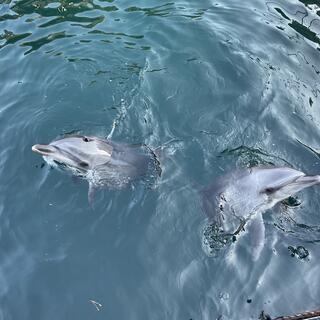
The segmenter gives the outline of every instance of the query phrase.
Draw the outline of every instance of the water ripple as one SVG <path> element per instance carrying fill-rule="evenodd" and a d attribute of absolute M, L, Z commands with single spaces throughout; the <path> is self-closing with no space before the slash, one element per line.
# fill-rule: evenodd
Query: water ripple
<path fill-rule="evenodd" d="M 200 1 L 161 2 L 100 0 L 59 1 L 41 0 L 4 0 L 0 6 L 0 101 L 0 246 L 0 319 L 40 319 L 61 318 L 90 319 L 97 316 L 113 319 L 257 319 L 262 309 L 273 315 L 296 313 L 305 309 L 313 309 L 319 299 L 318 276 L 319 246 L 319 189 L 315 187 L 298 194 L 294 207 L 292 199 L 264 215 L 267 236 L 261 259 L 254 264 L 250 258 L 250 240 L 245 232 L 235 247 L 233 242 L 223 245 L 212 258 L 203 249 L 203 229 L 207 221 L 201 210 L 199 190 L 220 175 L 235 168 L 266 164 L 289 165 L 310 174 L 319 174 L 320 117 L 319 112 L 319 8 L 316 1 Z M 118 191 L 102 190 L 98 193 L 94 210 L 87 204 L 87 183 L 75 184 L 66 176 L 43 165 L 43 160 L 29 150 L 34 143 L 44 143 L 69 132 L 83 132 L 130 143 L 145 143 L 160 153 L 162 177 L 153 188 L 137 188 Z M 99 312 L 89 303 L 93 299 L 104 305 Z M 300 258 L 306 250 L 310 254 L 305 258 Z"/>

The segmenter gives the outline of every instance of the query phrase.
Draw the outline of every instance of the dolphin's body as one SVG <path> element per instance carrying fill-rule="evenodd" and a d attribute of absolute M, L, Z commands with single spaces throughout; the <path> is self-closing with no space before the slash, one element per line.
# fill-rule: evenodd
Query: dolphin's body
<path fill-rule="evenodd" d="M 238 233 L 243 225 L 247 223 L 252 242 L 252 256 L 254 260 L 258 259 L 262 250 L 264 245 L 265 231 L 262 215 L 263 212 L 271 208 L 276 204 L 303 189 L 310 186 L 320 183 L 320 175 L 307 176 L 302 172 L 286 167 L 254 167 L 237 171 L 221 178 L 215 183 L 202 190 L 202 206 L 203 210 L 213 222 L 221 228 L 221 231 L 232 234 Z"/>
<path fill-rule="evenodd" d="M 53 166 L 59 167 L 70 171 L 75 175 L 87 179 L 89 183 L 89 201 L 92 201 L 94 187 L 105 186 L 113 188 L 121 188 L 145 176 L 151 166 L 159 166 L 155 154 L 148 148 L 143 146 L 123 144 L 113 142 L 92 136 L 73 135 L 54 141 L 47 145 L 41 145 L 37 144 L 31 147 L 33 151 L 42 155 L 46 162 Z"/>

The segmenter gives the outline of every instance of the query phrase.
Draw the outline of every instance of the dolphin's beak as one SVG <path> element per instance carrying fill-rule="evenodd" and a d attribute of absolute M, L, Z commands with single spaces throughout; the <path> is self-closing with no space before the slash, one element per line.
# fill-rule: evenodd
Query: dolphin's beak
<path fill-rule="evenodd" d="M 49 145 L 43 145 L 37 144 L 32 146 L 32 151 L 33 151 L 40 154 L 44 156 L 47 156 L 53 154 L 56 150 L 53 146 Z"/>

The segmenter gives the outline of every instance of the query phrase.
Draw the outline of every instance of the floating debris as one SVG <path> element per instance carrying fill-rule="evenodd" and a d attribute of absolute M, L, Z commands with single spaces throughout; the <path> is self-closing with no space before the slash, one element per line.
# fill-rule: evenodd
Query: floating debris
<path fill-rule="evenodd" d="M 89 302 L 91 302 L 93 304 L 97 311 L 100 311 L 102 307 L 102 303 L 101 305 L 100 303 L 93 300 L 89 300 Z"/>
<path fill-rule="evenodd" d="M 302 246 L 299 246 L 295 248 L 293 246 L 289 246 L 288 249 L 291 256 L 293 257 L 297 256 L 300 260 L 307 258 L 309 255 L 309 253 L 307 249 Z"/>

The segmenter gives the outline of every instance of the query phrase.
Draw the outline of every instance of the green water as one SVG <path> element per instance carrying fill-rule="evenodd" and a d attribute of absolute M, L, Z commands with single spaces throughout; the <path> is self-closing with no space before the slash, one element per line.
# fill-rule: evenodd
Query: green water
<path fill-rule="evenodd" d="M 250 257 L 250 242 L 247 234 L 212 255 L 204 244 L 206 217 L 201 211 L 199 188 L 213 182 L 220 175 L 236 168 L 262 164 L 289 165 L 310 174 L 319 174 L 320 134 L 320 65 L 320 20 L 319 1 L 256 1 L 250 0 L 162 2 L 158 0 L 145 1 L 91 0 L 83 1 L 1 0 L 0 6 L 0 319 L 103 319 L 172 320 L 257 319 L 262 309 L 274 317 L 319 308 L 320 188 L 313 187 L 298 194 L 298 206 L 281 211 L 275 208 L 265 213 L 266 242 L 260 259 L 254 263 Z M 87 202 L 87 182 L 74 183 L 69 177 L 45 165 L 42 158 L 30 151 L 34 143 L 47 143 L 66 133 L 74 132 L 107 137 L 113 129 L 113 140 L 130 143 L 144 143 L 154 148 L 174 139 L 167 149 L 162 164 L 162 176 L 153 188 L 141 186 L 119 190 L 99 190 L 93 210 Z M 302 259 L 295 251 L 301 245 L 310 254 Z"/>

